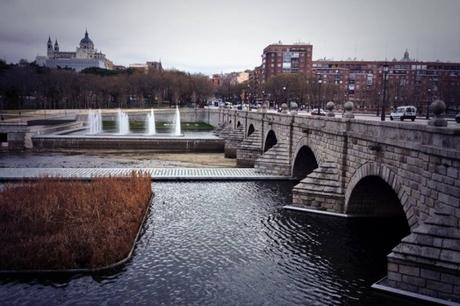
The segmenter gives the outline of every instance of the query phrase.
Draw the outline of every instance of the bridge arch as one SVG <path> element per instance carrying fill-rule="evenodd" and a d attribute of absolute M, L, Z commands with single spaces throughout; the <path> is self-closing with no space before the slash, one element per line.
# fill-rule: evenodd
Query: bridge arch
<path fill-rule="evenodd" d="M 292 175 L 294 178 L 301 179 L 305 178 L 309 174 L 318 167 L 318 163 L 315 156 L 313 152 L 309 147 L 304 145 L 298 151 L 293 162 L 292 171 Z"/>
<path fill-rule="evenodd" d="M 269 130 L 265 138 L 264 145 L 264 152 L 268 151 L 270 149 L 279 142 L 278 141 L 276 134 L 273 130 Z"/>
<path fill-rule="evenodd" d="M 247 135 L 248 138 L 253 132 L 254 134 L 255 129 L 253 124 L 251 123 L 248 128 Z"/>
<path fill-rule="evenodd" d="M 310 173 L 319 166 L 320 162 L 320 156 L 314 152 L 318 152 L 308 139 L 304 137 L 298 141 L 293 152 L 291 159 L 292 163 L 291 174 L 294 178 L 302 179 L 306 177 Z"/>
<path fill-rule="evenodd" d="M 356 170 L 346 187 L 345 198 L 345 213 L 350 214 L 360 214 L 374 216 L 405 216 L 411 228 L 417 221 L 413 217 L 408 215 L 410 204 L 409 197 L 406 190 L 398 178 L 395 172 L 385 165 L 372 162 L 368 162 Z"/>

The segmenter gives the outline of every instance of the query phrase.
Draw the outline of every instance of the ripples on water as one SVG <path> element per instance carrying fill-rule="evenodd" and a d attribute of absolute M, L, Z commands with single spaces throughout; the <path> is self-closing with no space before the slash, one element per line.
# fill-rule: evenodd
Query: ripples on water
<path fill-rule="evenodd" d="M 57 304 L 67 305 L 80 304 L 151 304 L 223 305 L 356 304 L 394 304 L 395 300 L 377 294 L 370 289 L 370 285 L 385 275 L 385 256 L 398 241 L 405 229 L 404 222 L 399 223 L 394 220 L 353 220 L 286 211 L 281 206 L 290 202 L 292 183 L 228 182 L 203 182 L 199 183 L 154 183 L 153 189 L 156 194 L 143 234 L 137 245 L 134 257 L 125 267 L 111 274 L 94 276 L 77 276 L 54 280 L 34 279 L 2 278 L 0 289 L 0 300 L 2 304 Z"/>

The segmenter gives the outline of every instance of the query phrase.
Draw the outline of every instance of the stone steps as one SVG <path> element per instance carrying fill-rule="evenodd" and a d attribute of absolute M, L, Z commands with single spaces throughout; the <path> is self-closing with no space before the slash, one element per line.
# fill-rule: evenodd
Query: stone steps
<path fill-rule="evenodd" d="M 432 210 L 430 216 L 413 229 L 411 233 L 398 244 L 387 257 L 388 259 L 388 281 L 391 287 L 405 287 L 410 288 L 413 292 L 445 299 L 459 300 L 458 292 L 460 285 L 460 230 L 457 225 L 457 221 L 454 208 Z M 436 287 L 437 291 L 433 291 Z"/>
<path fill-rule="evenodd" d="M 261 140 L 262 136 L 260 131 L 256 130 L 249 136 L 242 141 L 238 146 L 237 151 L 236 149 L 237 165 L 239 167 L 254 167 L 255 162 L 258 157 L 262 154 L 261 145 Z"/>
<path fill-rule="evenodd" d="M 244 136 L 244 130 L 241 128 L 236 128 L 238 129 L 233 129 L 226 134 L 225 140 L 242 142 L 241 141 L 243 140 Z"/>
<path fill-rule="evenodd" d="M 339 180 L 339 173 L 334 162 L 322 162 L 320 166 L 311 173 L 304 179 L 299 182 L 293 189 L 293 204 L 296 205 L 307 208 L 335 212 L 342 212 L 345 196 Z"/>
<path fill-rule="evenodd" d="M 226 133 L 224 138 L 225 140 L 224 154 L 226 158 L 236 158 L 237 153 L 237 149 L 244 137 L 244 132 L 243 128 L 239 127 L 241 128 L 233 129 Z"/>
<path fill-rule="evenodd" d="M 255 130 L 250 136 L 249 136 L 242 141 L 239 147 L 239 149 L 243 149 L 258 150 L 260 151 L 261 149 L 261 141 L 262 143 L 261 137 L 262 139 L 260 131 Z"/>
<path fill-rule="evenodd" d="M 277 174 L 287 176 L 291 176 L 291 165 L 290 161 L 288 144 L 282 143 L 278 143 L 261 155 L 255 162 L 254 166 L 257 173 L 272 174 Z"/>
<path fill-rule="evenodd" d="M 316 169 L 311 173 L 304 179 L 299 182 L 300 183 L 293 188 L 300 192 L 304 191 L 309 192 L 323 192 L 330 193 L 338 195 L 342 195 L 344 194 L 339 181 L 339 175 L 338 171 L 332 163 L 324 162 Z"/>
<path fill-rule="evenodd" d="M 221 138 L 225 139 L 230 134 L 232 130 L 232 128 L 231 126 L 227 126 L 225 127 L 224 127 L 218 131 L 215 132 L 215 134 Z"/>

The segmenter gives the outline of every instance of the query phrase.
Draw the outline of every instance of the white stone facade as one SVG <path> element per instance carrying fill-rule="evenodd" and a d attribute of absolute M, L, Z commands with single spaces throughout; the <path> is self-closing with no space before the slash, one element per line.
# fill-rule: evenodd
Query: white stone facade
<path fill-rule="evenodd" d="M 37 65 L 53 68 L 69 68 L 79 72 L 84 69 L 92 67 L 107 69 L 112 69 L 113 63 L 107 59 L 105 55 L 94 48 L 94 44 L 90 38 L 87 31 L 85 33 L 85 37 L 81 39 L 79 47 L 77 47 L 75 52 L 69 51 L 60 51 L 58 43 L 56 39 L 54 47 L 49 37 L 47 44 L 47 56 L 37 56 L 36 61 Z"/>

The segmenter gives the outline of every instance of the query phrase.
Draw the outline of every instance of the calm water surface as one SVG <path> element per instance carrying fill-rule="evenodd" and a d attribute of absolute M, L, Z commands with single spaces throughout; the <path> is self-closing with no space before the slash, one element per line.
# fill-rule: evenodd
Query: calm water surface
<path fill-rule="evenodd" d="M 93 276 L 77 275 L 70 278 L 16 278 L 2 276 L 0 284 L 0 300 L 2 304 L 56 305 L 135 304 L 164 305 L 328 305 L 358 304 L 367 305 L 386 304 L 391 305 L 407 303 L 373 291 L 369 286 L 385 275 L 385 256 L 397 242 L 405 229 L 404 223 L 393 220 L 353 220 L 285 211 L 281 206 L 290 202 L 291 183 L 235 182 L 203 182 L 199 183 L 154 183 L 152 188 L 156 194 L 141 238 L 138 242 L 133 259 L 123 269 L 102 275 Z"/>

